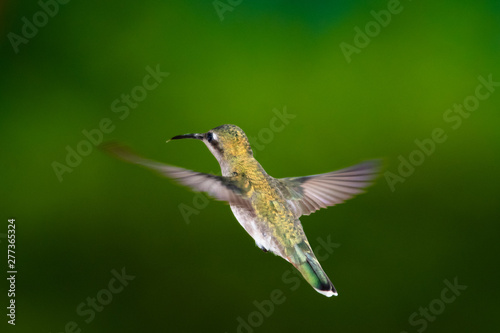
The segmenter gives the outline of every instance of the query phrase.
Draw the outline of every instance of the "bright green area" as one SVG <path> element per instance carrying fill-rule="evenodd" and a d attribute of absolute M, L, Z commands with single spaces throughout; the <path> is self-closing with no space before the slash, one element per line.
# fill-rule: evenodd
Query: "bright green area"
<path fill-rule="evenodd" d="M 0 285 L 3 325 L 16 332 L 62 332 L 67 322 L 75 321 L 84 332 L 237 332 L 239 316 L 254 325 L 252 332 L 417 332 L 426 323 L 425 332 L 495 332 L 499 309 L 498 264 L 500 133 L 500 87 L 478 88 L 480 76 L 500 83 L 500 5 L 493 1 L 403 1 L 387 25 L 371 32 L 374 37 L 347 62 L 339 44 L 354 44 L 355 29 L 375 20 L 370 12 L 388 9 L 387 1 L 363 1 L 344 3 L 243 1 L 220 20 L 211 1 L 70 1 L 15 53 L 7 36 L 10 31 L 22 36 L 23 16 L 32 22 L 40 7 L 36 2 L 8 2 L 1 7 L 0 82 L 1 215 L 0 232 L 5 236 L 8 217 L 17 218 L 17 321 L 15 329 L 6 323 L 6 281 Z M 291 264 L 257 248 L 224 203 L 209 201 L 146 170 L 114 160 L 95 148 L 58 181 L 52 162 L 66 164 L 67 147 L 85 149 L 83 130 L 92 131 L 106 118 L 110 119 L 102 139 L 123 141 L 145 156 L 194 170 L 218 173 L 220 167 L 202 143 L 186 140 L 165 144 L 165 140 L 180 133 L 201 132 L 228 122 L 241 126 L 252 139 L 256 156 L 268 173 L 276 177 L 299 176 L 330 171 L 373 158 L 384 158 L 387 171 L 398 174 L 399 156 L 418 158 L 416 140 L 428 142 L 436 128 L 442 130 L 434 149 L 404 182 L 397 182 L 393 192 L 384 176 L 365 194 L 347 203 L 300 219 L 314 249 L 329 239 L 338 245 L 331 254 L 321 249 L 321 264 L 338 290 L 339 297 L 325 298 L 293 274 Z M 112 270 L 122 270 L 136 277 L 91 319 L 90 306 L 79 304 L 98 294 L 105 303 Z M 119 98 L 133 91 L 139 99 L 147 67 L 156 68 L 170 74 L 154 89 L 155 80 L 145 82 L 152 90 L 132 109 Z M 468 288 L 448 304 L 440 301 L 446 278 L 452 283 L 455 277 Z M 465 101 L 476 110 L 458 117 L 446 111 Z M 257 301 L 270 312 L 268 299 L 277 303 L 269 316 L 255 314 Z M 179 207 L 199 207 L 186 225 Z M 295 117 L 276 121 L 274 110 L 285 110 Z M 0 238 L 1 258 L 6 257 L 6 239 Z M 419 313 L 430 304 L 429 319 Z M 476 89 L 483 99 L 473 106 Z M 454 294 L 443 292 L 448 301 Z"/>

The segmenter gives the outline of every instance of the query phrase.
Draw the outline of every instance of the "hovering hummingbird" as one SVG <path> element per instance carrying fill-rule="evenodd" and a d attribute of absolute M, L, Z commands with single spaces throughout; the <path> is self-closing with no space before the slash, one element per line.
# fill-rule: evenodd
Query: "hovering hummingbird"
<path fill-rule="evenodd" d="M 110 153 L 123 160 L 150 168 L 195 190 L 206 192 L 216 199 L 228 202 L 234 215 L 241 225 L 255 241 L 257 246 L 265 252 L 269 251 L 283 258 L 292 264 L 315 290 L 328 297 L 339 295 L 315 256 L 305 234 L 299 219 L 301 215 L 308 215 L 319 209 L 339 204 L 362 192 L 377 175 L 379 167 L 378 161 L 368 161 L 342 170 L 310 176 L 278 179 L 268 175 L 255 158 L 248 139 L 244 132 L 237 126 L 227 124 L 215 128 L 203 134 L 187 134 L 175 136 L 169 140 L 188 139 L 195 139 L 203 141 L 218 161 L 222 172 L 222 176 L 197 172 L 161 163 L 143 158 L 133 153 L 128 149 L 115 143 L 107 144 L 104 148 Z"/>

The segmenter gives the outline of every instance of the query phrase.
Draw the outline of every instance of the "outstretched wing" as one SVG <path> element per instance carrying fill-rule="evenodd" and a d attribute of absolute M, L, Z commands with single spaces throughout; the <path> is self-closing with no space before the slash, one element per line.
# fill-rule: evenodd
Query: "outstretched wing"
<path fill-rule="evenodd" d="M 297 217 L 304 215 L 308 215 L 322 208 L 342 203 L 347 200 L 360 193 L 364 192 L 364 188 L 370 185 L 377 176 L 380 166 L 380 161 L 374 160 L 362 163 L 351 167 L 328 173 L 309 176 L 277 179 L 278 180 L 281 190 Z"/>
<path fill-rule="evenodd" d="M 204 173 L 197 172 L 165 164 L 144 158 L 134 153 L 126 147 L 115 142 L 107 143 L 100 147 L 115 157 L 130 163 L 137 164 L 153 170 L 184 185 L 189 187 L 195 191 L 206 192 L 217 200 L 226 201 L 231 204 L 247 208 L 250 208 L 250 203 L 244 196 L 244 192 L 235 180 L 225 177 Z"/>

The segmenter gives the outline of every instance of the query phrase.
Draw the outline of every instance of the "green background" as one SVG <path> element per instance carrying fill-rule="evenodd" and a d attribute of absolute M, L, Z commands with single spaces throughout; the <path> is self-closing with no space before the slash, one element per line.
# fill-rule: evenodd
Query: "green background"
<path fill-rule="evenodd" d="M 7 218 L 16 218 L 17 326 L 6 324 L 7 283 L 0 283 L 1 326 L 17 332 L 63 332 L 67 322 L 75 321 L 82 332 L 237 332 L 239 316 L 257 327 L 240 328 L 239 332 L 418 332 L 494 332 L 498 330 L 499 294 L 498 246 L 500 139 L 500 86 L 455 130 L 442 118 L 446 111 L 475 93 L 479 75 L 500 82 L 500 5 L 493 1 L 402 1 L 401 11 L 347 62 L 339 44 L 354 44 L 355 30 L 374 20 L 371 11 L 387 10 L 387 1 L 320 2 L 280 1 L 243 1 L 219 17 L 211 1 L 69 1 L 16 53 L 7 35 L 11 32 L 22 36 L 23 16 L 31 22 L 41 6 L 35 1 L 9 1 L 1 3 L 0 67 L 1 201 L 0 248 L 6 254 Z M 194 193 L 137 166 L 121 163 L 96 148 L 59 181 L 51 163 L 65 163 L 67 145 L 75 149 L 85 138 L 81 131 L 97 129 L 102 118 L 112 119 L 114 131 L 103 134 L 103 141 L 119 140 L 147 157 L 198 171 L 219 173 L 219 165 L 202 143 L 187 140 L 165 144 L 165 140 L 177 134 L 205 131 L 225 123 L 235 123 L 262 146 L 254 155 L 273 177 L 299 176 L 336 170 L 372 158 L 384 158 L 385 170 L 397 174 L 401 155 L 406 159 L 418 148 L 414 141 L 428 139 L 435 128 L 442 128 L 447 139 L 392 191 L 384 175 L 364 194 L 344 204 L 300 219 L 314 249 L 319 245 L 318 236 L 340 245 L 321 264 L 339 291 L 339 297 L 325 298 L 301 280 L 297 290 L 281 276 L 294 268 L 284 260 L 259 250 L 238 224 L 226 204 L 211 200 L 192 215 L 187 225 L 178 205 L 193 206 Z M 123 269 L 135 278 L 88 323 L 75 311 L 78 305 L 108 287 L 113 271 Z M 123 121 L 110 104 L 142 83 L 148 66 L 170 73 Z M 439 309 L 441 293 L 455 277 L 468 288 L 443 309 Z M 266 303 L 275 289 L 282 291 L 281 303 L 260 320 L 254 301 Z M 441 313 L 426 325 L 409 323 L 410 316 L 431 304 Z M 295 117 L 268 139 L 275 112 L 284 109 Z"/>

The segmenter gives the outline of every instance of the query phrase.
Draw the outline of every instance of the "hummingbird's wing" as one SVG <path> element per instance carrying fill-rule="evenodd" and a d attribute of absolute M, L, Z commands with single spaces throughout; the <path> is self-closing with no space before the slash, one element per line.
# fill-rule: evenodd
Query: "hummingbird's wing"
<path fill-rule="evenodd" d="M 278 186 L 292 208 L 296 216 L 308 215 L 322 208 L 342 203 L 356 195 L 363 192 L 365 187 L 369 186 L 377 175 L 380 168 L 380 161 L 374 160 L 365 162 L 351 167 L 328 173 L 321 174 L 302 177 L 298 177 L 277 179 L 279 183 Z"/>
<path fill-rule="evenodd" d="M 218 176 L 210 174 L 192 171 L 186 169 L 165 164 L 144 158 L 136 154 L 126 147 L 115 142 L 103 144 L 102 146 L 100 147 L 115 157 L 130 163 L 141 165 L 158 172 L 163 175 L 191 188 L 195 191 L 206 192 L 217 200 L 226 201 L 234 205 L 246 208 L 251 210 L 251 206 L 249 201 L 244 196 L 245 191 L 239 186 L 237 182 L 227 177 Z"/>

